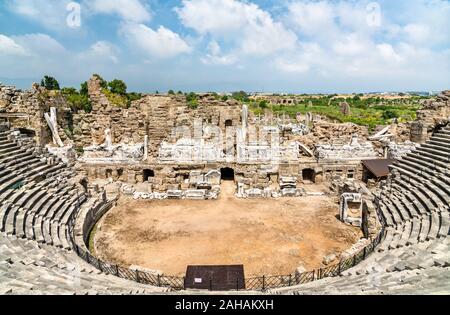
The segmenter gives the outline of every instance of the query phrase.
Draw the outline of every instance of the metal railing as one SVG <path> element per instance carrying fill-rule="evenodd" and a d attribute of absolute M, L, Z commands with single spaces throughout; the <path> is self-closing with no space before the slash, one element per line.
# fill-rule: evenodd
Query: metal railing
<path fill-rule="evenodd" d="M 378 235 L 366 246 L 356 254 L 348 258 L 344 259 L 333 265 L 326 267 L 300 273 L 286 275 L 270 276 L 260 276 L 245 278 L 244 290 L 259 291 L 265 291 L 269 289 L 274 289 L 295 286 L 308 283 L 329 277 L 333 277 L 341 275 L 345 271 L 354 267 L 365 259 L 376 250 L 377 246 L 381 243 L 385 236 L 385 224 L 384 219 L 380 213 L 379 205 L 377 208 L 377 213 L 382 223 L 382 227 Z M 69 230 L 73 249 L 78 256 L 104 273 L 114 275 L 121 278 L 142 284 L 160 287 L 166 287 L 175 290 L 185 290 L 185 277 L 180 277 L 163 275 L 159 275 L 142 271 L 134 270 L 114 264 L 107 263 L 92 255 L 89 250 L 79 246 L 75 241 L 74 230 L 75 222 L 80 208 L 79 206 L 72 216 L 69 223 Z M 95 216 L 89 215 L 85 218 L 91 220 Z M 236 290 L 240 290 L 239 282 L 238 278 L 237 283 Z M 214 284 L 214 279 L 209 279 L 210 284 Z M 214 286 L 210 285 L 210 291 L 214 290 Z M 97 222 L 88 222 L 88 225 L 92 225 Z M 112 202 L 109 206 L 112 206 Z"/>

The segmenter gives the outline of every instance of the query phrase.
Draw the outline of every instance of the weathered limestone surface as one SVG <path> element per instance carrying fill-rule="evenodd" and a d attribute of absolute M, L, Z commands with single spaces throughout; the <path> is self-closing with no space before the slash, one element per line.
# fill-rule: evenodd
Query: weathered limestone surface
<path fill-rule="evenodd" d="M 33 84 L 32 89 L 28 91 L 24 91 L 8 86 L 4 86 L 0 84 L 0 114 L 5 115 L 6 119 L 17 128 L 23 128 L 34 132 L 37 144 L 43 146 L 52 140 L 52 134 L 48 127 L 44 117 L 44 112 L 49 112 L 52 107 L 57 108 L 57 120 L 58 124 L 61 128 L 59 131 L 59 136 L 65 144 L 69 139 L 63 130 L 68 128 L 70 124 L 70 109 L 65 100 L 58 92 L 48 91 L 37 84 Z"/>
<path fill-rule="evenodd" d="M 439 95 L 435 101 L 426 101 L 424 104 L 424 108 L 417 112 L 417 120 L 412 124 L 411 129 L 411 141 L 419 143 L 422 143 L 429 139 L 434 130 L 435 126 L 442 126 L 450 121 L 450 90 L 446 90 Z"/>

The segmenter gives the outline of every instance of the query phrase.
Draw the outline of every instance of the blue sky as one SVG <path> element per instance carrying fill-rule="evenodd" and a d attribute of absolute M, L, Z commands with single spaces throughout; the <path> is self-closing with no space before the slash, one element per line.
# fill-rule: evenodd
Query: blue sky
<path fill-rule="evenodd" d="M 407 90 L 436 91 L 450 88 L 450 2 L 442 0 L 326 1 L 283 0 L 167 0 L 5 0 L 0 2 L 0 82 L 26 88 L 46 74 L 55 76 L 63 86 L 77 86 L 95 72 L 110 80 L 118 78 L 126 81 L 130 90 L 144 92 L 175 90 L 190 91 L 231 91 L 243 89 L 249 91 L 308 93 L 325 92 L 357 92 Z"/>

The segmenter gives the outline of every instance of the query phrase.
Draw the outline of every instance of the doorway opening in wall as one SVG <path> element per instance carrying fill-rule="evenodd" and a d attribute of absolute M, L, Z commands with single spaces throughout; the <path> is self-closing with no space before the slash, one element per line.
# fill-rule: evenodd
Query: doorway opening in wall
<path fill-rule="evenodd" d="M 26 136 L 29 137 L 34 137 L 36 136 L 36 132 L 33 130 L 28 129 L 24 128 L 19 128 L 19 130 L 21 134 Z"/>
<path fill-rule="evenodd" d="M 304 169 L 302 172 L 302 177 L 304 182 L 307 183 L 314 183 L 315 181 L 315 171 L 312 169 Z"/>
<path fill-rule="evenodd" d="M 108 179 L 112 178 L 112 173 L 113 173 L 111 169 L 107 169 L 106 172 L 106 178 Z"/>
<path fill-rule="evenodd" d="M 155 175 L 154 171 L 149 169 L 145 169 L 144 171 L 143 169 L 143 178 L 144 182 L 148 182 L 150 178 L 156 177 L 155 176 Z"/>
<path fill-rule="evenodd" d="M 222 168 L 221 171 L 221 180 L 226 181 L 234 181 L 235 179 L 235 173 L 233 169 L 231 168 Z"/>
<path fill-rule="evenodd" d="M 117 171 L 117 175 L 119 179 L 123 176 L 123 169 L 118 169 Z"/>
<path fill-rule="evenodd" d="M 354 179 L 355 175 L 355 174 L 354 170 L 349 170 L 347 174 L 347 178 L 350 179 Z"/>
<path fill-rule="evenodd" d="M 232 127 L 233 125 L 233 121 L 231 120 L 226 120 L 225 123 L 225 127 Z"/>

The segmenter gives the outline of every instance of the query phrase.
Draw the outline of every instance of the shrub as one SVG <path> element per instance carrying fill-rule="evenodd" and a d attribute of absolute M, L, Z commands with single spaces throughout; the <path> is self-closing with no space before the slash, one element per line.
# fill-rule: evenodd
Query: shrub
<path fill-rule="evenodd" d="M 116 79 L 108 83 L 108 85 L 110 89 L 111 92 L 115 94 L 124 95 L 127 93 L 127 86 L 124 81 Z"/>
<path fill-rule="evenodd" d="M 266 100 L 263 100 L 259 102 L 259 106 L 260 108 L 265 109 L 268 107 L 268 104 Z"/>
<path fill-rule="evenodd" d="M 198 96 L 193 91 L 186 96 L 186 100 L 189 108 L 194 109 L 196 109 L 197 108 L 199 104 L 198 103 Z"/>
<path fill-rule="evenodd" d="M 395 118 L 399 118 L 399 116 L 397 112 L 393 110 L 385 110 L 383 113 L 382 118 L 386 120 L 394 119 Z"/>
<path fill-rule="evenodd" d="M 125 95 L 116 94 L 107 89 L 103 89 L 102 92 L 108 99 L 109 102 L 114 106 L 120 107 L 123 108 L 128 108 L 129 104 L 127 96 Z"/>
<path fill-rule="evenodd" d="M 237 92 L 233 92 L 231 97 L 238 101 L 244 102 L 248 102 L 249 101 L 249 97 L 248 94 L 244 91 L 241 91 Z"/>
<path fill-rule="evenodd" d="M 72 110 L 74 111 L 83 110 L 88 113 L 92 111 L 92 105 L 88 97 L 88 96 L 77 93 L 73 93 L 75 94 L 70 94 L 66 95 L 66 99 L 71 106 Z"/>

